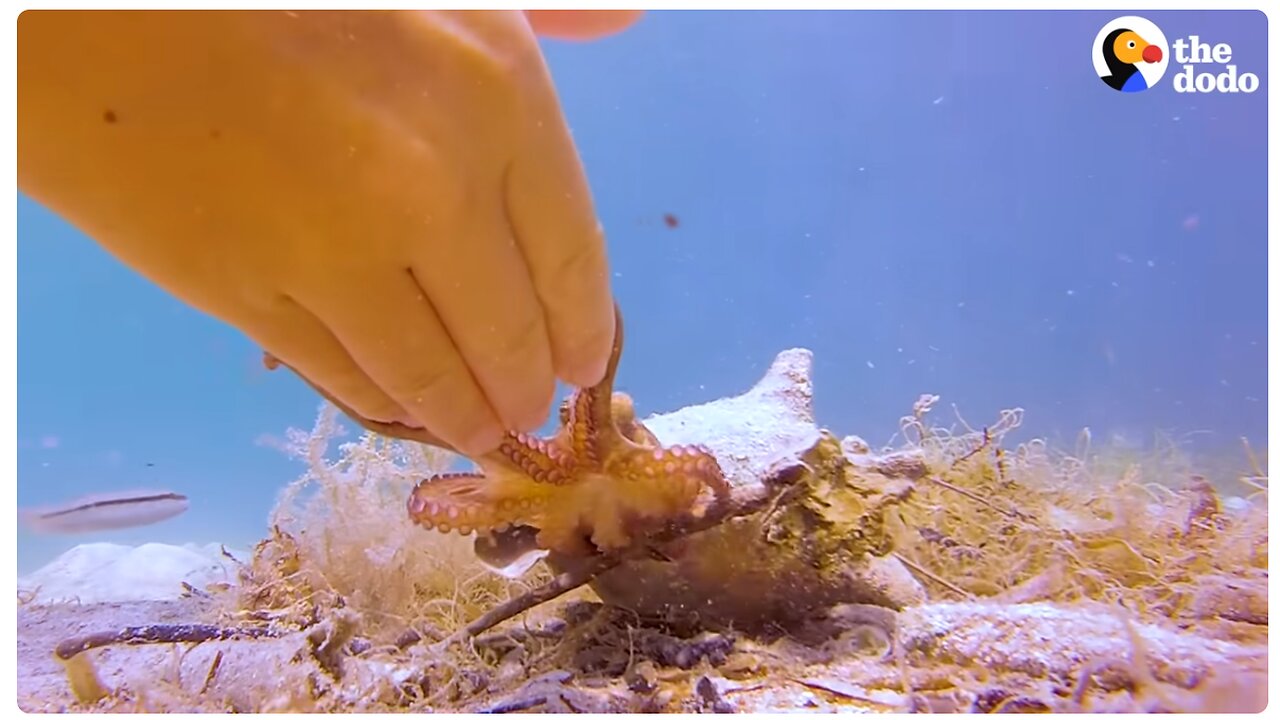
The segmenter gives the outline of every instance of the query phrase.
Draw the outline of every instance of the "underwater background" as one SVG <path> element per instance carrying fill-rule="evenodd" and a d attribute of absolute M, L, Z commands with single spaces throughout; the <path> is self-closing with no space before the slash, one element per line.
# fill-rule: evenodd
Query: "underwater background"
<path fill-rule="evenodd" d="M 1211 464 L 1245 467 L 1240 437 L 1265 448 L 1267 435 L 1267 132 L 1266 18 L 1257 12 L 1142 12 L 1172 40 L 1192 35 L 1232 45 L 1234 65 L 1261 78 L 1250 94 L 1179 94 L 1172 87 L 1176 61 L 1159 84 L 1143 93 L 1118 93 L 1099 81 L 1090 59 L 1094 36 L 1117 12 L 651 12 L 628 32 L 593 44 L 545 42 L 547 57 L 593 188 L 629 337 L 618 380 L 644 416 L 743 392 L 756 381 L 779 350 L 801 345 L 814 351 L 817 420 L 838 435 L 859 434 L 875 446 L 893 442 L 899 419 L 922 392 L 942 396 L 932 420 L 946 423 L 953 405 L 976 427 L 1012 406 L 1027 410 L 1014 442 L 1042 435 L 1070 450 L 1087 426 L 1095 446 L 1110 443 L 1137 451 L 1173 441 Z M 310 428 L 321 400 L 292 374 L 263 370 L 260 350 L 237 332 L 166 295 L 42 207 L 18 197 L 18 505 L 54 504 L 86 493 L 142 487 L 176 490 L 192 498 L 187 514 L 156 526 L 84 536 L 37 536 L 18 530 L 18 572 L 28 573 L 80 541 L 221 543 L 244 548 L 262 537 L 277 492 L 304 469 L 271 445 L 289 427 Z"/>

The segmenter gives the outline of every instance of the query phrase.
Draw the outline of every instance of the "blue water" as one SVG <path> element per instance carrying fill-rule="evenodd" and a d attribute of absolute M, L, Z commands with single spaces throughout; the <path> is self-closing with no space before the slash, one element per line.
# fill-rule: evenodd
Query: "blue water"
<path fill-rule="evenodd" d="M 1240 435 L 1264 448 L 1267 434 L 1266 19 L 1259 13 L 1148 13 L 1170 40 L 1191 35 L 1232 45 L 1238 69 L 1258 74 L 1262 87 L 1252 94 L 1177 94 L 1170 85 L 1177 66 L 1145 93 L 1115 93 L 1098 79 L 1089 60 L 1094 34 L 1117 13 L 769 13 L 651 12 L 628 33 L 593 44 L 546 43 L 547 56 L 594 189 L 629 335 L 619 381 L 646 415 L 741 392 L 755 381 L 778 351 L 799 345 L 814 350 L 818 420 L 835 431 L 886 443 L 921 392 L 941 394 L 936 420 L 951 422 L 951 402 L 974 424 L 991 423 L 1003 407 L 1025 407 L 1026 423 L 1014 441 L 1042 435 L 1073 445 L 1077 431 L 1141 445 L 1163 430 L 1206 453 L 1236 453 Z M 319 400 L 287 372 L 265 373 L 258 349 L 232 329 L 176 302 L 29 199 L 20 197 L 18 230 L 18 504 L 49 503 L 100 490 L 155 486 L 188 493 L 194 504 L 183 518 L 147 528 L 65 539 L 19 535 L 19 570 L 30 571 L 77 541 L 251 543 L 261 535 L 276 492 L 302 468 L 257 441 L 291 426 L 310 428 Z"/>

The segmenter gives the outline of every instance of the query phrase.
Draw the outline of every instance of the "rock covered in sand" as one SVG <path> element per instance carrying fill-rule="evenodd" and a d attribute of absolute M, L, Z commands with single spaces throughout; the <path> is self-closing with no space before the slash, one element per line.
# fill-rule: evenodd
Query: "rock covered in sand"
<path fill-rule="evenodd" d="M 706 625 L 732 624 L 739 627 L 801 619 L 827 605 L 854 602 L 899 607 L 924 601 L 924 590 L 897 559 L 874 551 L 874 540 L 861 545 L 845 541 L 848 536 L 871 537 L 878 533 L 880 505 L 890 495 L 862 479 L 890 480 L 869 455 L 854 462 L 846 456 L 838 440 L 818 427 L 813 414 L 812 353 L 804 348 L 780 352 L 762 379 L 746 393 L 642 420 L 662 444 L 698 444 L 712 451 L 734 488 L 760 486 L 779 465 L 804 465 L 803 492 L 795 493 L 774 512 L 733 519 L 712 529 L 668 544 L 672 562 L 636 560 L 597 578 L 591 587 L 608 603 L 648 615 L 672 616 L 695 615 Z M 572 567 L 573 560 L 552 557 L 553 567 Z"/>
<path fill-rule="evenodd" d="M 68 602 L 93 603 L 164 600 L 180 598 L 184 592 L 183 581 L 200 591 L 212 582 L 236 582 L 237 570 L 235 562 L 222 554 L 222 546 L 215 544 L 200 546 L 191 543 L 180 546 L 150 542 L 137 547 L 101 542 L 77 545 L 38 570 L 20 579 L 18 583 L 19 592 L 30 596 L 33 604 Z M 247 559 L 248 553 L 228 550 L 237 560 Z"/>

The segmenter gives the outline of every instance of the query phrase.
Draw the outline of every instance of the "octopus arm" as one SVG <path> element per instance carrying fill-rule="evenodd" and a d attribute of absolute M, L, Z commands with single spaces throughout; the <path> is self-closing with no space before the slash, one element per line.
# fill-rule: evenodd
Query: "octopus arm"
<path fill-rule="evenodd" d="M 704 487 L 709 488 L 718 499 L 727 495 L 729 488 L 719 464 L 711 453 L 701 447 L 674 446 L 667 448 L 639 448 L 619 455 L 609 472 L 617 481 L 615 487 L 623 508 L 623 514 L 648 519 L 673 519 L 692 510 L 699 495 Z"/>
<path fill-rule="evenodd" d="M 495 453 L 515 470 L 536 482 L 558 485 L 572 482 L 574 466 L 573 456 L 555 443 L 522 433 L 508 435 L 501 443 Z"/>
<path fill-rule="evenodd" d="M 545 512 L 554 487 L 534 480 L 517 472 L 491 472 L 487 475 L 475 473 L 451 473 L 432 477 L 417 484 L 408 501 L 408 514 L 416 524 L 443 532 L 456 530 L 465 535 L 473 531 L 499 531 L 521 523 L 538 524 Z"/>
<path fill-rule="evenodd" d="M 597 468 L 602 459 L 608 456 L 609 448 L 601 446 L 605 436 L 597 418 L 609 418 L 607 405 L 602 411 L 599 406 L 604 393 L 595 388 L 579 389 L 568 401 L 567 414 L 564 431 L 569 453 L 581 464 L 589 468 Z"/>

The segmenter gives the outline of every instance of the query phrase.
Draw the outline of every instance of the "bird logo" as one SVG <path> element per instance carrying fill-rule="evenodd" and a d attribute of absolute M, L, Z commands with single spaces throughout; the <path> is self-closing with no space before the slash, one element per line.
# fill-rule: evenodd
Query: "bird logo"
<path fill-rule="evenodd" d="M 1110 87 L 1118 91 L 1128 93 L 1144 91 L 1155 85 L 1163 76 L 1168 66 L 1168 44 L 1164 34 L 1153 22 L 1137 16 L 1126 16 L 1115 19 L 1103 26 L 1095 38 L 1093 49 L 1093 63 L 1098 76 Z"/>

